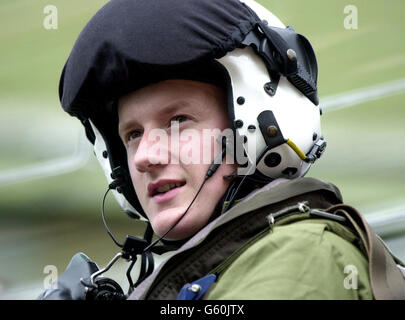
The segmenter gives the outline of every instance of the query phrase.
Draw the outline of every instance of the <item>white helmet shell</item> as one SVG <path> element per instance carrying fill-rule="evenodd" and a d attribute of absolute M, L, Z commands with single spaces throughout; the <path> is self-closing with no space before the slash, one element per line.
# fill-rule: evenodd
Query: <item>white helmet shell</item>
<path fill-rule="evenodd" d="M 235 120 L 242 120 L 243 126 L 236 129 L 240 137 L 247 137 L 245 148 L 251 162 L 258 158 L 260 151 L 265 148 L 266 143 L 259 129 L 258 116 L 261 112 L 269 110 L 273 112 L 284 138 L 292 142 L 306 155 L 311 150 L 314 144 L 314 137 L 321 137 L 320 120 L 320 108 L 316 106 L 290 83 L 283 75 L 279 81 L 276 94 L 271 96 L 263 89 L 264 85 L 269 82 L 269 75 L 263 61 L 249 46 L 243 49 L 236 49 L 217 61 L 225 66 L 231 79 Z M 268 151 L 268 153 L 278 153 L 281 157 L 280 163 L 272 168 L 264 164 L 267 154 L 257 166 L 260 172 L 266 176 L 274 179 L 282 176 L 292 178 L 303 176 L 309 168 L 310 163 L 303 161 L 296 152 L 286 143 Z M 245 103 L 241 104 L 237 101 L 242 96 Z M 284 171 L 288 168 L 296 168 L 291 170 Z"/>
<path fill-rule="evenodd" d="M 314 146 L 315 141 L 321 137 L 320 114 L 320 109 L 295 87 L 282 75 L 279 81 L 275 95 L 271 96 L 263 89 L 265 84 L 269 83 L 269 74 L 263 61 L 250 46 L 242 49 L 236 49 L 218 60 L 227 70 L 231 80 L 234 116 L 236 122 L 240 120 L 241 127 L 236 127 L 236 132 L 241 142 L 245 140 L 244 148 L 250 163 L 254 164 L 260 153 L 266 146 L 265 140 L 259 129 L 258 116 L 262 111 L 271 110 L 285 139 L 286 143 L 269 150 L 257 165 L 257 169 L 264 175 L 273 179 L 280 177 L 296 178 L 305 175 L 312 163 L 304 161 L 304 156 L 311 151 Z M 269 26 L 281 28 L 286 27 L 275 15 L 253 0 L 241 1 L 250 7 L 261 19 L 266 21 Z M 271 152 L 274 156 L 272 161 L 264 161 Z M 254 173 L 250 168 L 240 172 L 246 174 Z M 237 101 L 242 98 L 243 104 Z M 270 162 L 271 166 L 264 164 Z"/>

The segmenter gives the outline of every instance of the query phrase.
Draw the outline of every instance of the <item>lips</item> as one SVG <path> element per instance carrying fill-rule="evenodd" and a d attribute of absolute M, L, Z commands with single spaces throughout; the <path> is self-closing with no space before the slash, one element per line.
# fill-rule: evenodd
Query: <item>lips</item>
<path fill-rule="evenodd" d="M 185 181 L 177 180 L 160 180 L 157 182 L 148 184 L 148 193 L 150 197 L 153 197 L 160 194 L 164 194 L 171 190 L 184 186 L 186 183 Z"/>

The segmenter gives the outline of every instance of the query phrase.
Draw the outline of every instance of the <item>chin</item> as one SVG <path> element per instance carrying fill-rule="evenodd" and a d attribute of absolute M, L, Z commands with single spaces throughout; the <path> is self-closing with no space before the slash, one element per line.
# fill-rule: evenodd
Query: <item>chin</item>
<path fill-rule="evenodd" d="M 190 230 L 186 230 L 185 231 L 183 227 L 177 228 L 177 226 L 165 236 L 164 237 L 165 240 L 169 240 L 174 241 L 186 239 L 194 234 L 194 232 Z M 158 228 L 155 232 L 159 237 L 163 236 L 167 231 L 169 229 L 165 228 Z"/>
<path fill-rule="evenodd" d="M 163 236 L 177 221 L 185 211 L 188 208 L 172 208 L 160 212 L 156 214 L 154 218 L 151 220 L 153 229 L 156 235 Z M 183 225 L 188 214 L 176 225 L 176 226 L 173 230 L 169 232 L 169 234 L 165 236 L 165 239 L 170 240 L 179 240 L 182 238 L 182 234 L 187 232 L 187 227 Z"/>
<path fill-rule="evenodd" d="M 185 239 L 192 236 L 200 230 L 205 224 L 201 221 L 190 218 L 187 213 L 185 217 L 178 223 L 174 229 L 169 232 L 164 238 L 166 240 L 172 240 L 176 241 Z M 177 221 L 177 220 L 184 212 L 185 209 L 178 214 L 171 214 L 170 217 L 177 217 L 174 219 L 167 219 L 167 215 L 159 221 L 155 221 L 155 224 L 151 224 L 156 234 L 160 236 L 164 235 Z"/>

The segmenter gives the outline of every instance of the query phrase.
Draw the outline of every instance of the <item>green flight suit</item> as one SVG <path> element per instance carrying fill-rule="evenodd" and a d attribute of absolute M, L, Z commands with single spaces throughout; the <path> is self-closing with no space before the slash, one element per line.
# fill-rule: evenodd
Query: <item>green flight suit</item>
<path fill-rule="evenodd" d="M 209 274 L 217 274 L 218 278 L 205 294 L 202 299 L 264 299 L 373 299 L 369 276 L 368 261 L 364 254 L 364 246 L 355 233 L 341 223 L 326 218 L 315 218 L 306 213 L 299 213 L 277 219 L 272 226 L 268 220 L 269 215 L 299 202 L 308 201 L 309 207 L 323 209 L 342 202 L 341 194 L 335 186 L 313 178 L 301 178 L 292 180 L 281 180 L 275 181 L 251 193 L 226 212 L 207 225 L 159 265 L 155 272 L 139 285 L 129 298 L 134 300 L 176 299 L 183 286 Z"/>
<path fill-rule="evenodd" d="M 373 299 L 369 277 L 368 262 L 362 252 L 356 247 L 359 243 L 359 239 L 345 227 L 334 221 L 308 219 L 281 225 L 276 225 L 273 230 L 266 234 L 241 253 L 220 276 L 216 284 L 204 298 L 209 299 L 298 299 L 345 299 Z"/>

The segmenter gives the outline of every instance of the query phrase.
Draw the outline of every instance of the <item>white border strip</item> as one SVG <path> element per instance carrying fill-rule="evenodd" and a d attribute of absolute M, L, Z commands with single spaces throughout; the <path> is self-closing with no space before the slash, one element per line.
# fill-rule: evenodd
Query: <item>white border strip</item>
<path fill-rule="evenodd" d="M 405 91 L 405 78 L 376 85 L 364 88 L 346 92 L 341 94 L 333 95 L 321 100 L 320 104 L 323 111 L 331 111 L 348 107 L 352 106 L 369 101 L 374 100 L 380 99 L 384 97 L 395 95 Z"/>
<path fill-rule="evenodd" d="M 383 237 L 389 236 L 398 233 L 404 233 L 405 229 L 405 203 L 395 205 L 387 203 L 387 207 L 378 209 L 372 212 L 365 210 L 363 211 L 368 214 L 363 215 L 367 221 L 376 233 Z M 402 235 L 405 237 L 405 234 Z"/>
<path fill-rule="evenodd" d="M 90 159 L 91 150 L 91 146 L 84 137 L 80 136 L 79 140 L 76 146 L 75 151 L 71 156 L 44 161 L 36 164 L 9 170 L 0 171 L 0 186 L 11 185 L 9 184 L 24 182 L 36 179 L 40 179 L 72 172 L 84 167 Z"/>

